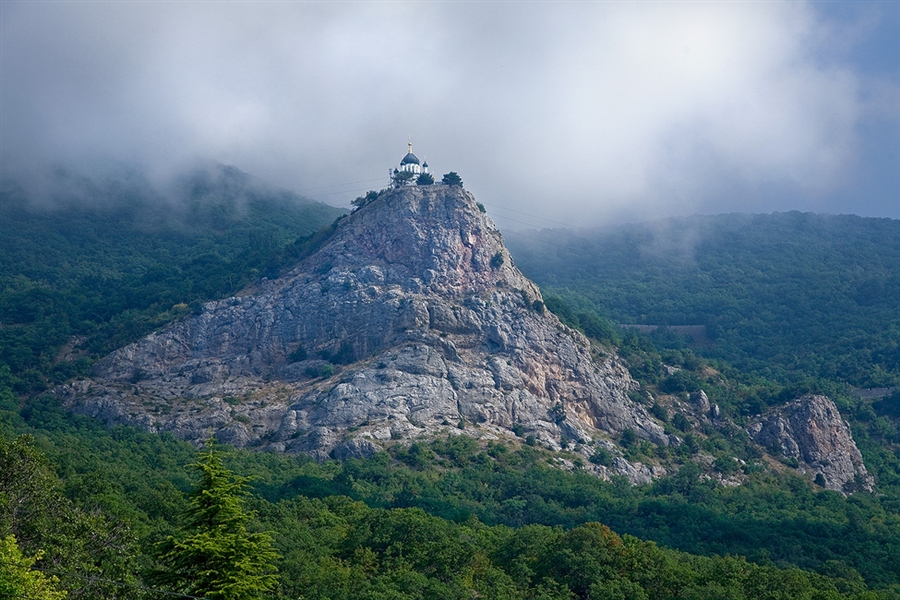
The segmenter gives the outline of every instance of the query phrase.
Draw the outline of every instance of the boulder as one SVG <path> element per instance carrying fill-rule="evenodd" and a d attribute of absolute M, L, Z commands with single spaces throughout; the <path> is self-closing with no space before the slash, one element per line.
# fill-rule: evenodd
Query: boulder
<path fill-rule="evenodd" d="M 759 421 L 750 426 L 749 432 L 755 441 L 765 447 L 774 455 L 796 460 L 800 471 L 815 477 L 826 488 L 844 493 L 873 490 L 874 479 L 869 475 L 851 433 L 849 425 L 841 417 L 835 405 L 829 398 L 819 395 L 806 395 L 769 412 Z"/>

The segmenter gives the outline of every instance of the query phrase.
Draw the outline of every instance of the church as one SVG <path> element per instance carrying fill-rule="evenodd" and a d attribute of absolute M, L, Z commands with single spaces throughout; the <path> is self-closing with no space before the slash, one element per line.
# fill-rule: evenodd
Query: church
<path fill-rule="evenodd" d="M 428 185 L 434 183 L 433 176 L 430 175 L 427 162 L 421 162 L 412 151 L 412 142 L 408 141 L 408 152 L 402 159 L 398 168 L 395 168 L 390 171 L 391 187 L 399 187 L 414 183 L 420 185 L 424 184 Z"/>

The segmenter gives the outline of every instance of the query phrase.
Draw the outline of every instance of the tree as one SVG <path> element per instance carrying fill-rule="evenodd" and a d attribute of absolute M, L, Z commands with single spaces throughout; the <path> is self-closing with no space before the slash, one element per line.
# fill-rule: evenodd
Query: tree
<path fill-rule="evenodd" d="M 217 600 L 257 600 L 276 586 L 278 579 L 274 562 L 280 558 L 273 548 L 271 536 L 267 533 L 248 532 L 247 526 L 256 514 L 245 510 L 243 504 L 249 479 L 236 475 L 223 465 L 222 454 L 213 438 L 209 438 L 198 462 L 191 466 L 199 472 L 200 480 L 197 487 L 190 495 L 190 503 L 180 535 L 170 536 L 160 544 L 158 558 L 161 568 L 153 573 L 154 579 L 178 592 Z"/>
<path fill-rule="evenodd" d="M 47 577 L 42 572 L 30 569 L 34 563 L 41 558 L 41 552 L 31 558 L 24 556 L 18 547 L 15 536 L 11 535 L 4 537 L 0 537 L 0 585 L 0 598 L 24 598 L 34 600 L 61 600 L 67 597 L 67 593 L 56 589 L 58 579 L 54 576 Z"/>
<path fill-rule="evenodd" d="M 66 577 L 61 583 L 46 583 L 46 595 L 39 577 L 29 572 L 31 565 L 38 561 L 41 568 L 101 577 L 105 580 L 117 580 L 138 583 L 131 575 L 136 569 L 137 548 L 126 524 L 96 510 L 88 511 L 63 496 L 60 482 L 47 458 L 35 448 L 33 438 L 25 435 L 9 440 L 0 432 L 0 563 L 18 564 L 21 568 L 19 575 L 11 574 L 19 583 L 32 582 L 40 592 L 26 598 L 57 598 L 52 593 L 57 588 L 65 589 L 71 598 L 133 597 L 108 581 Z M 0 585 L 14 585 L 11 579 Z M 39 400 L 35 398 L 32 402 L 36 406 Z M 8 597 L 0 593 L 0 598 Z"/>
<path fill-rule="evenodd" d="M 414 172 L 408 171 L 399 171 L 393 174 L 392 179 L 397 186 L 403 186 L 408 185 L 412 181 L 415 176 Z"/>
<path fill-rule="evenodd" d="M 416 184 L 421 186 L 426 185 L 434 185 L 434 178 L 431 174 L 427 173 L 421 173 L 416 180 Z"/>
<path fill-rule="evenodd" d="M 351 202 L 356 208 L 361 208 L 366 205 L 378 198 L 379 192 L 372 190 L 370 190 L 363 196 L 358 197 Z"/>
<path fill-rule="evenodd" d="M 67 521 L 71 521 L 67 502 L 61 498 L 58 490 L 59 484 L 45 456 L 36 449 L 30 436 L 20 436 L 10 441 L 0 433 L 0 535 L 15 535 L 20 545 L 30 546 L 40 542 L 48 530 L 52 530 L 56 515 L 63 513 Z"/>
<path fill-rule="evenodd" d="M 452 171 L 442 176 L 442 184 L 449 186 L 457 186 L 462 187 L 463 185 L 462 179 L 460 177 L 456 172 L 452 172 Z"/>

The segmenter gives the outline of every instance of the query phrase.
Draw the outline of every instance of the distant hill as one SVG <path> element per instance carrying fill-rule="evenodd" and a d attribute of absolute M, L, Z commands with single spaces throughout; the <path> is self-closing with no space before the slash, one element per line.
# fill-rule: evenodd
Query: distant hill
<path fill-rule="evenodd" d="M 47 173 L 38 183 L 5 179 L 0 186 L 0 378 L 6 373 L 19 393 L 38 391 L 50 383 L 85 371 L 94 358 L 198 307 L 202 301 L 227 295 L 266 274 L 277 275 L 281 267 L 291 261 L 293 244 L 331 222 L 344 211 L 265 184 L 232 167 L 214 165 L 180 174 L 161 189 L 139 174 L 125 171 L 93 177 L 59 168 Z"/>
<path fill-rule="evenodd" d="M 897 386 L 900 376 L 900 220 L 790 212 L 767 215 L 734 214 L 677 218 L 596 230 L 547 230 L 505 234 L 516 264 L 548 294 L 622 324 L 679 326 L 705 325 L 710 344 L 697 349 L 708 357 L 724 359 L 737 368 L 786 383 L 809 376 L 864 387 Z M 670 334 L 668 343 L 685 343 Z"/>

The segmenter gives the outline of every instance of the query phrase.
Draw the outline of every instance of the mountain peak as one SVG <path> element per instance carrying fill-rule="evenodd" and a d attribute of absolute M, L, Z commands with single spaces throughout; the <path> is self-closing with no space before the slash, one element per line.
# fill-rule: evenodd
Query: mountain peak
<path fill-rule="evenodd" d="M 332 233 L 282 278 L 262 282 L 247 294 L 205 304 L 202 312 L 117 351 L 97 363 L 93 379 L 72 383 L 58 391 L 70 408 L 116 423 L 129 423 L 199 441 L 212 429 L 221 440 L 236 445 L 341 457 L 370 454 L 389 441 L 458 432 L 492 439 L 526 434 L 551 447 L 592 440 L 629 429 L 658 444 L 669 443 L 661 427 L 627 394 L 638 387 L 615 354 L 594 354 L 586 337 L 564 326 L 544 308 L 539 289 L 516 269 L 498 231 L 470 193 L 457 186 L 410 186 L 372 194 L 362 207 L 334 224 Z M 651 472 L 618 460 L 617 469 L 637 480 L 650 478 Z M 608 467 L 589 465 L 604 475 Z"/>
<path fill-rule="evenodd" d="M 364 265 L 379 266 L 387 270 L 390 283 L 401 285 L 409 284 L 408 279 L 417 279 L 428 291 L 445 294 L 472 293 L 504 284 L 522 289 L 536 299 L 540 296 L 538 288 L 513 267 L 500 233 L 488 217 L 479 208 L 473 196 L 459 186 L 407 186 L 396 189 L 385 190 L 339 223 L 334 233 L 312 259 L 318 264 L 341 268 L 352 268 Z M 297 268 L 308 268 L 305 263 Z"/>

